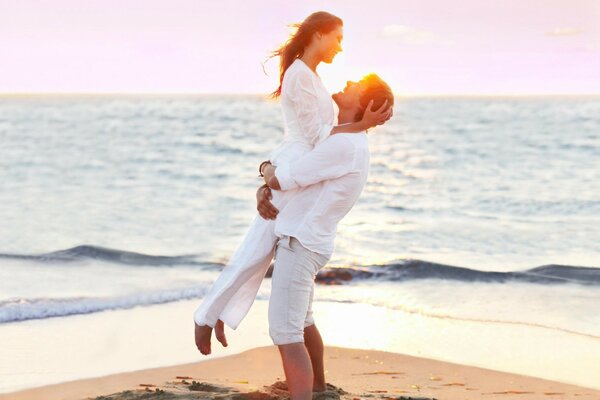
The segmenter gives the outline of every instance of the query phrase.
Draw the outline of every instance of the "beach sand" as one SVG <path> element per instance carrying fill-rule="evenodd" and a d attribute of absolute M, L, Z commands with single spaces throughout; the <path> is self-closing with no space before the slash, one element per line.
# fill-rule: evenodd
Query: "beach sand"
<path fill-rule="evenodd" d="M 326 346 L 325 351 L 326 378 L 331 390 L 313 396 L 319 400 L 340 399 L 349 400 L 370 398 L 375 399 L 429 399 L 452 400 L 489 399 L 600 399 L 600 391 L 536 378 L 394 353 Z M 117 374 L 56 384 L 0 395 L 0 399 L 28 400 L 89 399 L 212 399 L 244 399 L 263 400 L 289 397 L 278 350 L 275 346 L 256 348 L 230 356 L 192 363 Z"/>

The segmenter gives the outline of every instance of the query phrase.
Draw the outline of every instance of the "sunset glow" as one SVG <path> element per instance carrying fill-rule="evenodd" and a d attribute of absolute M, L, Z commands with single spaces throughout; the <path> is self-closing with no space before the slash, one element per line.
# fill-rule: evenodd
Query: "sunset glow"
<path fill-rule="evenodd" d="M 314 10 L 326 10 L 340 16 L 345 21 L 343 49 L 331 65 L 321 65 L 318 70 L 330 91 L 340 90 L 347 79 L 356 79 L 369 72 L 376 71 L 400 94 L 598 94 L 600 90 L 600 4 L 592 0 L 519 1 L 515 0 L 484 2 L 472 0 L 450 3 L 437 0 L 410 2 L 374 1 L 369 3 L 354 1 L 269 1 L 254 2 L 227 0 L 218 3 L 185 0 L 163 1 L 87 1 L 61 0 L 46 2 L 2 0 L 0 5 L 0 44 L 3 54 L 0 70 L 0 93 L 74 92 L 81 93 L 269 93 L 277 83 L 277 59 L 270 60 L 264 65 L 268 75 L 263 73 L 261 64 L 272 50 L 287 38 L 289 24 L 300 21 Z"/>

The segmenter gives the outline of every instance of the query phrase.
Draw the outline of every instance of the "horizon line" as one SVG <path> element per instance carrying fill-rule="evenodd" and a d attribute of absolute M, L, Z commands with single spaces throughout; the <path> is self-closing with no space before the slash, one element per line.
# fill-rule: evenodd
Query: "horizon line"
<path fill-rule="evenodd" d="M 242 92 L 238 93 L 234 92 L 0 92 L 0 97 L 37 96 L 254 96 L 269 97 L 269 94 L 250 92 Z M 596 93 L 394 93 L 394 97 L 407 97 L 411 98 L 420 97 L 600 97 L 600 92 Z"/>

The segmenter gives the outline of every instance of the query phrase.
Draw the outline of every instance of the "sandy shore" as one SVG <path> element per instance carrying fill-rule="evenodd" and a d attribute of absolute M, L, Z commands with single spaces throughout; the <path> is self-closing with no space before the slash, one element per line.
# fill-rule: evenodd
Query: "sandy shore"
<path fill-rule="evenodd" d="M 449 400 L 490 399 L 600 399 L 600 391 L 546 380 L 394 353 L 327 346 L 325 352 L 326 377 L 331 390 L 314 397 L 320 400 L 340 398 L 350 400 L 361 398 L 390 399 L 417 398 Z M 200 398 L 215 399 L 219 398 L 265 400 L 286 397 L 285 378 L 277 349 L 273 346 L 255 348 L 235 355 L 193 363 L 118 374 L 57 384 L 0 395 L 0 399 L 54 400 L 107 398 L 114 399 L 196 399 Z"/>

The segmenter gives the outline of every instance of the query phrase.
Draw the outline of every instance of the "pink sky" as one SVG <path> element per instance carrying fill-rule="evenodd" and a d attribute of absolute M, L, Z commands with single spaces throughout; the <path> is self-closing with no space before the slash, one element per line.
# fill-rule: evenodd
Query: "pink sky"
<path fill-rule="evenodd" d="M 446 0 L 385 1 L 381 0 L 293 1 L 272 0 L 260 1 L 237 0 L 207 1 L 54 0 L 48 2 L 25 0 L 0 0 L 0 93 L 30 92 L 241 93 L 266 93 L 274 89 L 277 81 L 277 63 L 274 59 L 267 64 L 268 77 L 262 73 L 261 63 L 270 51 L 287 38 L 287 24 L 301 20 L 313 11 L 326 10 L 339 15 L 345 22 L 344 50 L 332 64 L 318 67 L 325 85 L 332 91 L 340 90 L 346 79 L 356 79 L 368 72 L 377 72 L 400 94 L 600 94 L 600 2 L 593 0 L 514 0 L 492 1 L 471 0 L 450 2 Z"/>

